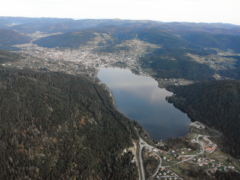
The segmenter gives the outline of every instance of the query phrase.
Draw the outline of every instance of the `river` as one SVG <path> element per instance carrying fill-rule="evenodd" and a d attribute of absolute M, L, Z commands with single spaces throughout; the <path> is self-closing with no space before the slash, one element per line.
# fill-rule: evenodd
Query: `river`
<path fill-rule="evenodd" d="M 164 140 L 171 137 L 174 138 L 181 136 L 185 136 L 189 131 L 189 125 L 191 122 L 190 118 L 184 113 L 177 109 L 171 104 L 168 103 L 165 99 L 166 96 L 171 96 L 172 93 L 163 88 L 159 88 L 157 81 L 150 77 L 143 76 L 134 74 L 128 69 L 112 68 L 102 68 L 98 74 L 98 78 L 107 85 L 112 92 L 116 100 L 116 105 L 119 111 L 129 118 L 138 121 L 149 134 L 153 138 L 157 140 Z"/>

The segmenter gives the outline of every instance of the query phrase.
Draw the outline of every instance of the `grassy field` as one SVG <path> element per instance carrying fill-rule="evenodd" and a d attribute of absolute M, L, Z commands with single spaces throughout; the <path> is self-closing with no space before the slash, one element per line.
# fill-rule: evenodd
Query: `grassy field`
<path fill-rule="evenodd" d="M 196 138 L 198 134 L 196 133 L 191 133 L 189 136 L 190 140 L 194 138 L 196 139 Z M 196 128 L 195 127 L 195 129 L 196 129 Z M 190 128 L 190 130 L 191 130 L 191 129 Z"/>
<path fill-rule="evenodd" d="M 240 171 L 240 161 L 239 161 L 230 155 L 222 152 L 220 149 L 217 149 L 214 153 L 210 154 L 208 153 L 204 154 L 206 155 L 206 158 L 210 158 L 211 157 L 224 163 L 224 165 L 228 166 L 229 165 L 230 165 L 228 161 L 227 162 L 227 158 L 232 159 L 232 166 L 233 164 L 236 168 L 236 170 Z"/>
<path fill-rule="evenodd" d="M 204 147 L 208 147 L 209 142 L 204 140 L 201 138 L 199 138 L 199 142 L 201 142 L 201 143 Z"/>
<path fill-rule="evenodd" d="M 173 167 L 172 168 L 171 170 L 177 174 L 182 178 L 185 180 L 199 180 L 202 178 L 196 178 L 192 177 L 189 175 L 189 171 L 196 165 L 194 165 L 191 163 L 183 163 L 178 165 L 177 165 Z"/>
<path fill-rule="evenodd" d="M 187 151 L 185 155 L 196 155 L 201 151 L 198 149 L 194 151 Z"/>

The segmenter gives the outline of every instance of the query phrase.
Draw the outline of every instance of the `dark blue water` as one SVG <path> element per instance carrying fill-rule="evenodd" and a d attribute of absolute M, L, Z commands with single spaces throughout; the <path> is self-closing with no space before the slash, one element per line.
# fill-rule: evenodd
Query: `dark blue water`
<path fill-rule="evenodd" d="M 119 111 L 129 118 L 138 121 L 149 134 L 153 138 L 157 140 L 163 139 L 164 140 L 171 137 L 174 138 L 181 136 L 185 136 L 189 131 L 189 125 L 191 122 L 190 118 L 188 118 L 186 114 L 177 109 L 171 104 L 168 103 L 165 99 L 166 96 L 171 96 L 172 93 L 164 89 L 158 87 L 158 83 L 152 78 L 133 74 L 129 69 L 111 68 L 101 68 L 101 69 L 98 75 L 98 78 L 109 87 L 113 94 L 116 100 L 116 105 Z"/>

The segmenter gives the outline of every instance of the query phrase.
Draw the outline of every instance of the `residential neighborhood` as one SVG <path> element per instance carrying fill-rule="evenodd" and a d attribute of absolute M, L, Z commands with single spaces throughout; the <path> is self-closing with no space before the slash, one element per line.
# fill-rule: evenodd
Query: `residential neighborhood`
<path fill-rule="evenodd" d="M 189 167 L 191 168 L 196 167 L 197 169 L 201 169 L 210 176 L 212 176 L 218 171 L 226 172 L 233 171 L 239 172 L 240 168 L 240 162 L 229 155 L 225 154 L 218 149 L 218 145 L 211 141 L 209 137 L 221 137 L 221 133 L 208 127 L 201 123 L 196 121 L 196 122 L 190 124 L 190 128 L 199 129 L 201 130 L 202 134 L 191 133 L 186 136 L 189 140 L 185 141 L 195 144 L 194 143 L 198 144 L 199 148 L 198 150 L 194 150 L 190 148 L 183 147 L 179 149 L 170 149 L 167 151 L 162 150 L 166 143 L 165 141 L 161 141 L 154 145 L 150 145 L 139 136 L 140 139 L 139 144 L 139 159 L 142 178 L 143 180 L 147 179 L 148 180 L 158 179 L 165 180 L 178 180 L 189 179 L 184 176 L 185 167 Z M 155 169 L 154 173 L 150 177 L 146 178 L 146 170 L 143 164 L 145 158 L 146 162 L 146 157 L 142 159 L 142 151 L 147 152 L 149 161 L 150 159 L 155 160 L 158 165 Z M 216 136 L 208 136 L 209 132 Z"/>

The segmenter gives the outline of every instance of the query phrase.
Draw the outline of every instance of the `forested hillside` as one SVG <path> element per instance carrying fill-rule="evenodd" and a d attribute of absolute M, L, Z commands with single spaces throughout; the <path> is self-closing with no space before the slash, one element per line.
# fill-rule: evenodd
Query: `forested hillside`
<path fill-rule="evenodd" d="M 15 53 L 12 53 L 8 51 L 2 50 L 0 50 L 0 64 L 2 64 L 6 62 L 12 62 L 19 61 L 22 57 L 19 55 Z"/>
<path fill-rule="evenodd" d="M 0 29 L 0 49 L 9 50 L 13 50 L 15 49 L 11 47 L 12 45 L 28 43 L 30 42 L 31 38 L 14 31 L 6 29 Z"/>
<path fill-rule="evenodd" d="M 0 19 L 0 28 L 9 28 L 8 25 L 12 23 L 3 19 Z"/>
<path fill-rule="evenodd" d="M 186 31 L 188 32 L 184 32 L 182 36 L 181 34 L 181 38 L 189 42 L 190 43 L 200 46 L 210 48 L 218 48 L 227 51 L 228 49 L 232 49 L 233 50 L 237 53 L 240 53 L 240 36 L 229 35 L 217 34 L 213 34 L 201 32 L 190 32 Z"/>
<path fill-rule="evenodd" d="M 73 21 L 72 19 L 64 18 L 27 18 L 23 19 L 19 18 L 12 18 L 14 19 L 10 19 L 15 23 L 18 23 L 15 25 L 10 27 L 10 29 L 15 30 L 22 33 L 33 33 L 37 31 L 45 32 L 45 27 L 50 27 L 54 24 L 67 22 L 69 21 Z"/>
<path fill-rule="evenodd" d="M 143 68 L 151 68 L 156 73 L 155 77 L 158 78 L 182 78 L 190 80 L 209 80 L 213 79 L 212 76 L 213 75 L 215 71 L 205 64 L 201 64 L 197 62 L 193 61 L 192 61 L 190 57 L 186 56 L 186 53 L 190 53 L 199 55 L 200 56 L 209 55 L 209 53 L 204 51 L 195 50 L 189 49 L 170 48 L 168 49 L 160 49 L 156 50 L 153 52 L 140 59 Z"/>
<path fill-rule="evenodd" d="M 190 117 L 218 130 L 223 133 L 224 137 L 224 141 L 221 145 L 221 149 L 226 152 L 229 153 L 238 158 L 240 158 L 240 133 L 239 135 L 240 127 L 240 81 L 227 80 L 229 81 L 220 81 L 199 83 L 187 86 L 172 87 L 168 87 L 169 90 L 173 91 L 175 95 L 168 98 L 168 101 L 174 104 L 178 108 L 188 113 Z"/>
<path fill-rule="evenodd" d="M 76 48 L 82 45 L 84 45 L 93 38 L 95 37 L 94 33 L 90 32 L 86 32 L 84 31 L 82 32 L 76 32 L 64 34 L 58 35 L 53 35 L 48 37 L 42 38 L 33 42 L 33 43 L 38 45 L 39 46 L 51 48 L 56 47 L 61 47 L 68 48 L 66 47 L 72 48 Z"/>
<path fill-rule="evenodd" d="M 108 91 L 104 90 L 101 86 L 96 84 L 81 76 L 78 77 L 61 73 L 47 73 L 0 68 L 0 147 L 0 179 L 22 179 L 26 178 L 37 179 L 107 179 L 117 180 L 130 179 L 137 179 L 138 175 L 135 164 L 131 162 L 133 156 L 130 154 L 121 155 L 125 148 L 132 146 L 132 142 L 131 138 L 138 138 L 131 121 L 121 114 L 114 108 Z"/>
<path fill-rule="evenodd" d="M 224 56 L 228 58 L 235 59 L 236 61 L 235 68 L 233 69 L 228 69 L 219 71 L 218 73 L 222 76 L 229 78 L 236 79 L 240 79 L 240 56 Z"/>

